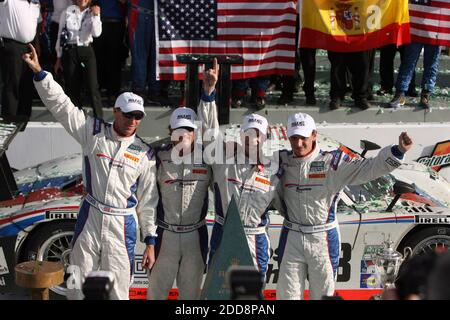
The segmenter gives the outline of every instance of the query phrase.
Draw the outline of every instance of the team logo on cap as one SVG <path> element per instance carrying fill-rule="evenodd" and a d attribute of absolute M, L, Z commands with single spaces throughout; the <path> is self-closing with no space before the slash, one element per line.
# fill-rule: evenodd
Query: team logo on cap
<path fill-rule="evenodd" d="M 142 100 L 133 98 L 130 98 L 126 101 L 129 103 L 135 103 L 142 104 Z"/>
<path fill-rule="evenodd" d="M 250 118 L 249 120 L 248 118 L 248 123 L 252 123 L 255 122 L 262 125 L 262 120 L 254 118 Z"/>
<path fill-rule="evenodd" d="M 192 118 L 190 114 L 181 114 L 177 116 L 177 120 L 180 119 L 185 119 L 192 120 Z"/>
<path fill-rule="evenodd" d="M 305 122 L 303 121 L 299 121 L 291 123 L 291 127 L 305 126 Z"/>

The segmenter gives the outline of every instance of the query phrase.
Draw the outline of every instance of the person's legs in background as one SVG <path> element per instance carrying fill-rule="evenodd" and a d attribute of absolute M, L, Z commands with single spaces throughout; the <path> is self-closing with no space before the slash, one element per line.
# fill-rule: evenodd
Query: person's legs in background
<path fill-rule="evenodd" d="M 316 70 L 316 49 L 310 48 L 300 48 L 300 59 L 304 75 L 304 80 L 303 89 L 305 93 L 306 101 L 306 105 L 316 105 L 316 100 L 314 90 L 315 92 L 314 86 Z"/>
<path fill-rule="evenodd" d="M 80 62 L 78 58 L 78 47 L 73 47 L 63 51 L 61 59 L 62 61 L 63 71 L 65 86 L 65 90 L 67 94 L 72 101 L 78 108 L 82 108 L 81 92 L 82 76 L 81 67 Z"/>
<path fill-rule="evenodd" d="M 423 62 L 424 72 L 422 78 L 422 82 L 421 86 L 422 90 L 421 95 L 419 106 L 425 108 L 430 108 L 429 101 L 429 97 L 433 92 L 436 82 L 438 71 L 440 51 L 440 46 L 424 44 L 424 58 Z"/>
<path fill-rule="evenodd" d="M 346 85 L 345 74 L 345 65 L 344 54 L 339 52 L 328 51 L 328 58 L 331 64 L 330 75 L 330 101 L 329 106 L 330 110 L 334 110 L 338 109 L 345 94 Z"/>
<path fill-rule="evenodd" d="M 98 87 L 97 72 L 97 67 L 95 53 L 92 47 L 83 47 L 79 49 L 79 56 L 84 65 L 83 72 L 84 70 L 86 81 L 86 85 L 88 93 L 91 106 L 93 108 L 94 116 L 99 118 L 103 118 L 101 95 Z"/>
<path fill-rule="evenodd" d="M 408 89 L 410 83 L 422 49 L 423 48 L 423 44 L 416 42 L 412 42 L 406 46 L 403 58 L 400 66 L 399 71 L 396 82 L 396 92 L 393 98 L 389 104 L 389 107 L 393 108 L 397 108 L 404 105 L 406 101 L 405 97 L 405 93 Z"/>
<path fill-rule="evenodd" d="M 247 94 L 248 84 L 249 86 L 249 80 L 247 79 L 240 79 L 238 80 L 233 80 L 232 83 L 232 108 L 239 108 L 244 106 L 245 104 L 245 98 Z"/>
<path fill-rule="evenodd" d="M 129 22 L 129 30 L 130 46 L 132 61 L 131 69 L 132 83 L 132 91 L 141 96 L 144 100 L 146 97 L 146 88 L 148 72 L 148 63 L 151 41 L 151 36 L 150 32 L 154 31 L 154 27 L 150 26 L 151 21 L 153 21 L 149 15 L 139 12 L 132 7 L 129 12 L 128 20 Z"/>
<path fill-rule="evenodd" d="M 364 51 L 345 53 L 344 52 L 346 64 L 350 70 L 352 78 L 353 94 L 354 102 L 355 106 L 363 110 L 367 109 L 371 106 L 367 100 L 368 91 L 370 74 L 369 72 L 371 60 L 373 55 L 373 50 Z"/>
<path fill-rule="evenodd" d="M 22 59 L 22 55 L 28 52 L 28 45 L 4 39 L 3 41 L 2 48 L 0 48 L 0 62 L 3 81 L 2 104 L 1 114 L 3 118 L 8 117 L 23 116 L 30 117 L 31 113 L 32 98 L 33 82 L 32 84 L 33 73 Z"/>
<path fill-rule="evenodd" d="M 380 48 L 380 63 L 379 67 L 380 79 L 380 90 L 377 91 L 377 95 L 382 96 L 386 94 L 392 94 L 392 90 L 394 86 L 394 63 L 395 55 L 397 51 L 397 48 L 395 44 L 390 44 Z"/>
<path fill-rule="evenodd" d="M 109 107 L 113 106 L 116 98 L 120 92 L 122 79 L 121 75 L 122 69 L 123 42 L 125 31 L 125 23 L 122 21 L 104 21 L 102 24 L 102 35 L 98 38 L 94 39 L 94 46 L 97 64 L 99 84 L 100 88 L 106 89 L 107 100 Z"/>
<path fill-rule="evenodd" d="M 418 97 L 418 94 L 416 88 L 416 74 L 415 70 L 414 70 L 412 78 L 409 84 L 409 85 L 408 89 L 406 93 L 406 96 L 413 97 Z M 402 62 L 403 61 L 404 53 L 406 45 L 403 45 L 397 48 L 400 54 L 400 58 Z"/>
<path fill-rule="evenodd" d="M 374 82 L 374 73 L 375 61 L 376 49 L 373 49 L 368 51 L 369 59 L 369 76 L 368 81 L 367 96 L 367 100 L 374 100 L 373 90 Z"/>
<path fill-rule="evenodd" d="M 252 97 L 250 102 L 255 103 L 256 109 L 259 110 L 263 109 L 266 105 L 266 91 L 269 84 L 269 78 L 267 77 L 257 77 L 249 79 L 249 83 L 252 91 Z"/>

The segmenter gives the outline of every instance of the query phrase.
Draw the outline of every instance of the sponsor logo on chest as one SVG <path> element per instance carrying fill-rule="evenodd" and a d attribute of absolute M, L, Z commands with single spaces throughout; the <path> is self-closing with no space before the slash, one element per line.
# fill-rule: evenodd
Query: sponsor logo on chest
<path fill-rule="evenodd" d="M 326 177 L 325 168 L 325 162 L 323 161 L 313 161 L 312 163 L 311 161 L 308 177 L 310 179 L 317 179 L 324 178 Z"/>

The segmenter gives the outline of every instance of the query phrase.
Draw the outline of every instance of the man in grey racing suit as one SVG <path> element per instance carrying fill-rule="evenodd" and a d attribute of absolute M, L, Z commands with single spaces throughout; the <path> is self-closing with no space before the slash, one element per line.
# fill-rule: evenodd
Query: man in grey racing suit
<path fill-rule="evenodd" d="M 111 294 L 111 299 L 128 299 L 134 261 L 134 252 L 137 235 L 137 215 L 142 235 L 147 245 L 142 264 L 151 266 L 154 262 L 154 246 L 156 235 L 156 207 L 159 200 L 156 185 L 156 168 L 153 150 L 134 133 L 145 115 L 142 98 L 132 93 L 125 93 L 118 97 L 114 110 L 114 124 L 109 124 L 100 119 L 88 116 L 73 104 L 50 73 L 43 71 L 40 66 L 35 49 L 30 45 L 31 53 L 27 53 L 23 57 L 35 74 L 34 79 L 35 86 L 44 104 L 57 120 L 75 140 L 81 144 L 83 156 L 83 178 L 86 195 L 81 203 L 75 229 L 70 257 L 70 266 L 68 272 L 72 274 L 67 283 L 67 296 L 71 299 L 80 299 L 84 296 L 81 291 L 83 281 L 89 272 L 95 270 L 111 271 L 114 275 L 114 282 Z"/>
<path fill-rule="evenodd" d="M 208 247 L 208 233 L 205 219 L 208 208 L 208 189 L 211 177 L 211 168 L 203 161 L 202 152 L 202 146 L 196 145 L 195 123 L 196 115 L 192 109 L 181 107 L 174 110 L 171 116 L 170 125 L 172 143 L 164 146 L 156 150 L 158 192 L 160 198 L 157 211 L 157 218 L 156 260 L 149 276 L 148 300 L 161 300 L 166 299 L 175 279 L 179 293 L 178 300 L 193 300 L 199 297 L 201 285 L 206 264 L 206 259 Z"/>
<path fill-rule="evenodd" d="M 288 135 L 292 148 L 290 152 L 284 151 L 280 153 L 283 173 L 278 189 L 285 219 L 279 242 L 279 258 L 281 262 L 279 277 L 276 291 L 277 299 L 302 299 L 306 277 L 308 276 L 311 299 L 320 299 L 324 296 L 330 296 L 334 294 L 335 283 L 340 251 L 340 237 L 338 223 L 336 217 L 336 210 L 341 190 L 347 185 L 361 184 L 389 173 L 401 165 L 404 153 L 412 147 L 412 139 L 404 132 L 399 136 L 399 144 L 383 148 L 375 158 L 367 159 L 356 157 L 344 148 L 328 152 L 321 151 L 317 142 L 316 127 L 313 118 L 307 114 L 297 113 L 288 118 Z"/>
<path fill-rule="evenodd" d="M 203 123 L 205 131 L 210 129 L 212 134 L 204 133 L 204 140 L 208 145 L 209 136 L 213 136 L 217 139 L 205 149 L 205 159 L 209 157 L 209 147 L 214 146 L 216 154 L 210 157 L 213 174 L 213 184 L 215 200 L 215 221 L 210 242 L 209 264 L 220 243 L 223 230 L 222 226 L 231 200 L 234 195 L 255 267 L 260 271 L 261 275 L 265 277 L 270 257 L 270 244 L 267 229 L 269 223 L 268 212 L 275 193 L 278 182 L 278 163 L 270 162 L 271 159 L 262 157 L 262 145 L 267 136 L 268 124 L 266 118 L 257 114 L 252 114 L 244 117 L 241 133 L 240 142 L 232 145 L 224 143 L 219 132 L 217 113 L 215 100 L 215 85 L 219 68 L 215 61 L 213 69 L 205 71 L 203 86 L 202 103 L 198 108 L 199 118 Z M 216 157 L 223 152 L 226 157 Z M 234 150 L 232 153 L 227 150 Z"/>

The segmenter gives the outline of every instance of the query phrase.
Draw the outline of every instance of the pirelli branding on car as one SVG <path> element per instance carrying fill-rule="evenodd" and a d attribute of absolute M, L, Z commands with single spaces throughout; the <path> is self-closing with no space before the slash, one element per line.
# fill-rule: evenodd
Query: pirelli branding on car
<path fill-rule="evenodd" d="M 415 216 L 415 223 L 418 224 L 450 224 L 450 216 L 448 215 L 444 216 L 438 215 L 431 215 L 433 216 L 427 215 L 419 215 Z"/>
<path fill-rule="evenodd" d="M 450 166 L 450 140 L 440 142 L 436 144 L 430 156 L 425 156 L 418 159 L 417 162 L 418 162 L 432 168 L 432 169 L 436 171 L 440 171 L 443 167 Z"/>
<path fill-rule="evenodd" d="M 76 219 L 77 217 L 77 212 L 64 210 L 53 210 L 51 211 L 46 211 L 46 219 Z"/>

